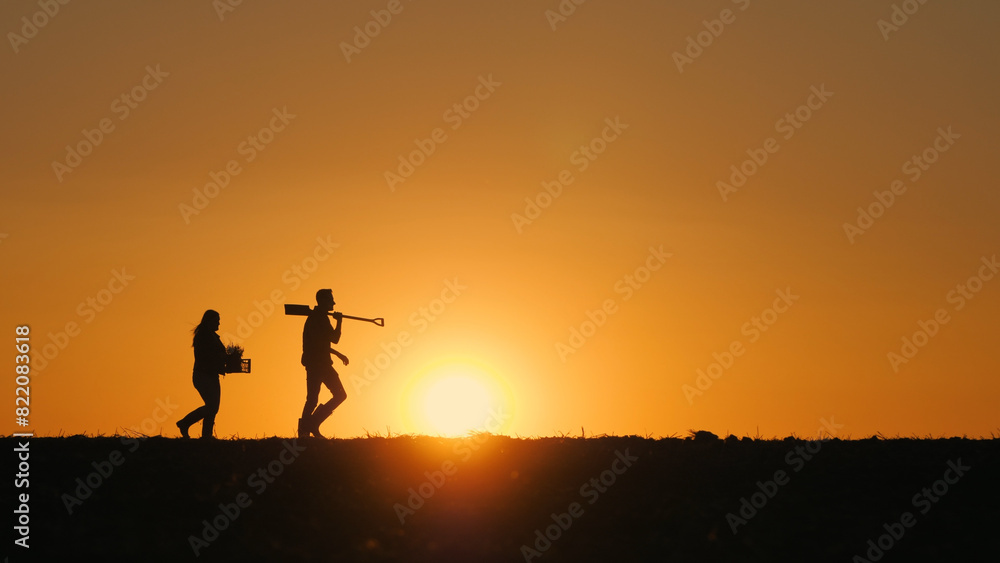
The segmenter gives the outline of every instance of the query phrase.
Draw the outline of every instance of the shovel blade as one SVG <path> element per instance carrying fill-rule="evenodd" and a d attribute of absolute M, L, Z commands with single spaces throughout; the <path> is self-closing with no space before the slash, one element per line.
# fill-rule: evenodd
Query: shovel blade
<path fill-rule="evenodd" d="M 285 315 L 308 316 L 310 312 L 310 308 L 308 305 L 290 304 L 285 304 L 284 309 Z"/>

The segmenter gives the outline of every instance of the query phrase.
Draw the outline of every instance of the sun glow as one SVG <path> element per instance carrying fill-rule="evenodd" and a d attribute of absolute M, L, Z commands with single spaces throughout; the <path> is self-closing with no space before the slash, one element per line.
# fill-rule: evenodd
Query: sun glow
<path fill-rule="evenodd" d="M 491 402 L 491 398 L 485 386 L 474 378 L 458 375 L 443 378 L 433 383 L 426 393 L 423 400 L 423 410 L 430 424 L 437 433 L 447 435 L 459 434 L 469 429 L 473 429 L 485 420 L 483 414 L 488 412 Z"/>
<path fill-rule="evenodd" d="M 513 402 L 511 393 L 506 384 L 492 368 L 479 362 L 450 359 L 428 367 L 413 378 L 402 396 L 402 408 L 404 420 L 410 432 L 447 436 L 464 436 L 474 432 L 500 433 L 511 423 Z"/>

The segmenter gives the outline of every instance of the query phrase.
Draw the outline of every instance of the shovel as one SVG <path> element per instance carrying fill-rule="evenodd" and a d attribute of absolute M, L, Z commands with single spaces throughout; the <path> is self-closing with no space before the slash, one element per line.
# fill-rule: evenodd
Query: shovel
<path fill-rule="evenodd" d="M 312 309 L 308 305 L 292 304 L 285 304 L 284 307 L 285 315 L 308 316 Z M 366 318 L 341 314 L 342 319 L 349 319 L 369 322 L 381 327 L 384 327 L 384 318 Z M 326 313 L 332 316 L 333 312 Z"/>

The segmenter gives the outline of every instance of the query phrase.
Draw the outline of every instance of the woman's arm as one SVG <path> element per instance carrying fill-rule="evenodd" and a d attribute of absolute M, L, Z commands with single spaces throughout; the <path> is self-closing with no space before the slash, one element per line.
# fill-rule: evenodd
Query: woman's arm
<path fill-rule="evenodd" d="M 215 338 L 215 350 L 218 373 L 221 374 L 226 374 L 226 358 L 227 360 L 226 348 L 218 334 L 214 334 Z"/>

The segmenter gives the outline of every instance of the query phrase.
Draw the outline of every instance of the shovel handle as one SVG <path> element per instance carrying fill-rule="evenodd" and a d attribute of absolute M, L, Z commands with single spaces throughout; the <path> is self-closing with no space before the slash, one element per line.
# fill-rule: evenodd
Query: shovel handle
<path fill-rule="evenodd" d="M 384 318 L 373 318 L 375 319 L 346 315 L 341 315 L 342 318 L 362 321 L 369 322 L 381 327 L 384 327 Z"/>

